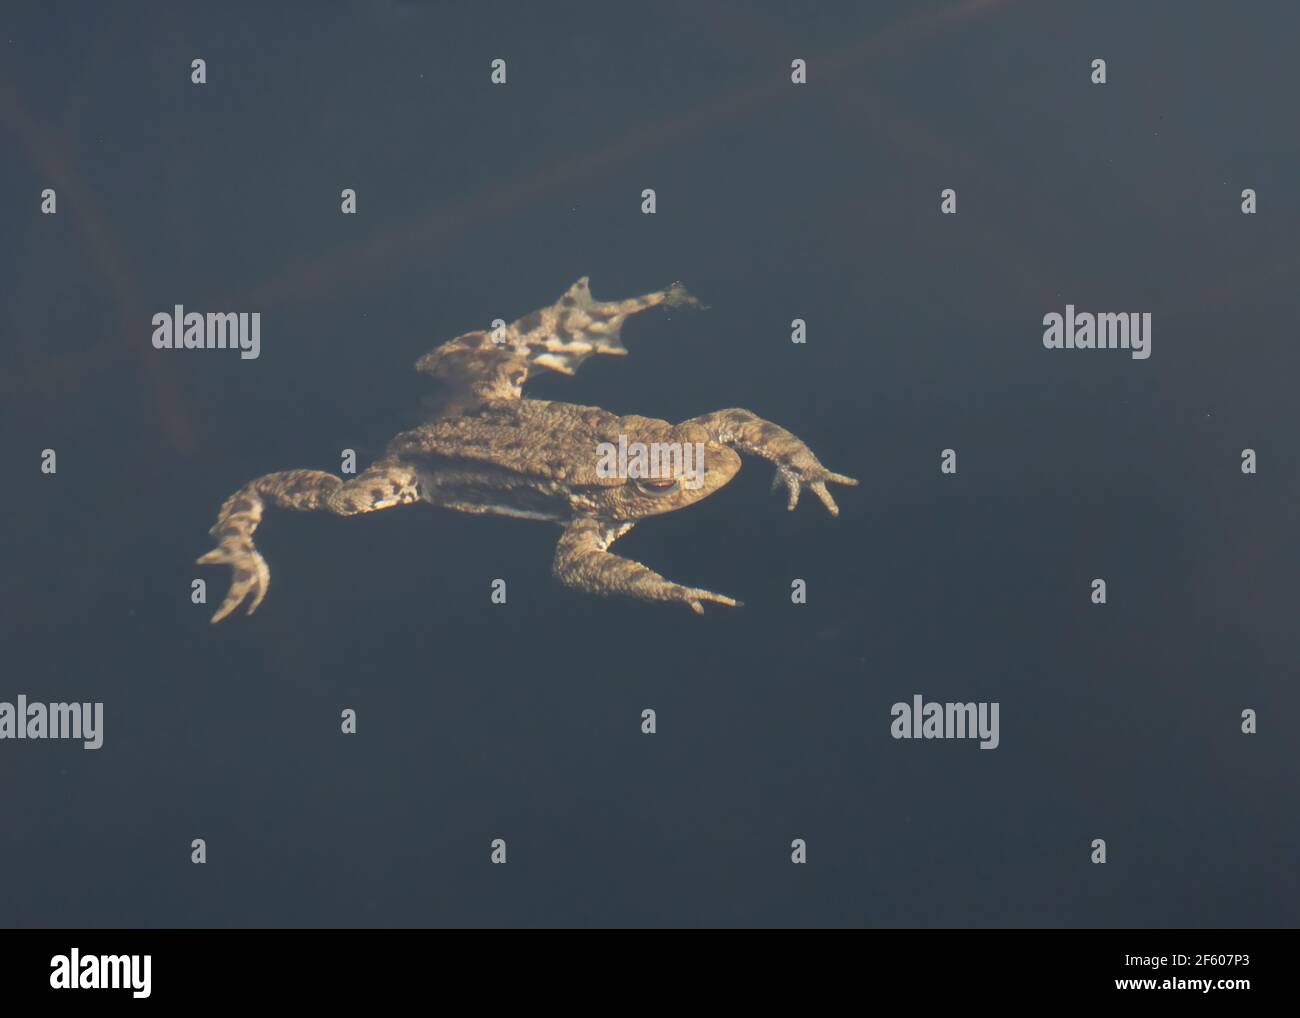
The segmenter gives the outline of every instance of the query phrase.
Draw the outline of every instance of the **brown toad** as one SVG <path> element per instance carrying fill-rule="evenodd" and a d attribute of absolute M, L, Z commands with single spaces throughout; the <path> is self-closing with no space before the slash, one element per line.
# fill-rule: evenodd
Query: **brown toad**
<path fill-rule="evenodd" d="M 270 570 L 251 540 L 267 505 L 296 510 L 324 510 L 344 517 L 420 501 L 456 510 L 550 521 L 564 526 L 553 560 L 553 574 L 564 584 L 599 595 L 626 595 L 650 601 L 681 601 L 700 614 L 704 600 L 737 607 L 733 598 L 672 582 L 640 563 L 611 554 L 610 546 L 643 518 L 677 510 L 704 498 L 729 482 L 739 469 L 741 451 L 775 463 L 774 489 L 784 482 L 791 511 L 807 485 L 833 515 L 839 514 L 826 482 L 856 485 L 857 480 L 828 471 L 798 437 L 744 409 L 722 410 L 676 424 L 638 416 L 619 417 L 600 408 L 522 398 L 522 386 L 532 372 L 551 370 L 570 375 L 592 354 L 627 355 L 619 334 L 626 317 L 656 305 L 681 306 L 699 303 L 680 286 L 622 301 L 594 301 L 584 276 L 555 303 L 494 332 L 472 331 L 439 346 L 415 365 L 443 382 L 441 401 L 434 415 L 419 427 L 395 436 L 381 459 L 349 481 L 319 470 L 293 470 L 265 475 L 250 482 L 224 502 L 211 532 L 219 544 L 197 562 L 232 567 L 231 589 L 211 620 L 217 623 L 247 599 L 250 615 L 266 595 Z"/>

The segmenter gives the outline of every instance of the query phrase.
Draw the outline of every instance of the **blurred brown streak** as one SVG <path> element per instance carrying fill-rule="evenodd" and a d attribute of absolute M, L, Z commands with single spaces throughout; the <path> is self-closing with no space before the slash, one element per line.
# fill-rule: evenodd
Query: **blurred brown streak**
<path fill-rule="evenodd" d="M 162 436 L 174 451 L 189 455 L 196 450 L 194 432 L 183 406 L 180 391 L 165 361 L 143 340 L 132 348 L 132 336 L 147 336 L 149 320 L 135 275 L 128 263 L 123 245 L 113 243 L 114 227 L 92 190 L 74 170 L 63 140 L 31 120 L 11 83 L 0 79 L 0 124 L 12 135 L 42 178 L 58 193 L 83 236 L 90 258 L 105 282 L 114 304 L 120 345 L 111 341 L 81 353 L 56 355 L 4 383 L 0 390 L 7 398 L 16 399 L 25 395 L 48 399 L 75 387 L 90 370 L 104 367 L 133 352 L 146 379 L 162 421 Z M 84 65 L 91 80 L 102 72 L 102 59 L 92 59 Z M 97 52 L 111 52 L 115 32 L 104 32 Z"/>
<path fill-rule="evenodd" d="M 312 263 L 225 302 L 233 306 L 308 297 L 327 290 L 335 292 L 381 278 L 413 257 L 426 255 L 430 249 L 451 250 L 451 241 L 467 228 L 501 216 L 532 199 L 548 193 L 576 179 L 587 179 L 642 153 L 698 133 L 720 121 L 765 111 L 774 103 L 790 100 L 791 93 L 785 73 L 773 73 L 745 88 L 715 97 L 696 109 L 646 127 L 638 126 L 581 154 L 562 159 L 467 198 L 433 208 L 405 227 L 372 236 L 359 253 L 350 249 L 327 254 Z M 867 57 L 886 58 L 905 45 L 950 26 L 1006 7 L 1013 0 L 962 0 L 947 7 L 915 17 L 829 53 L 808 58 L 820 80 L 851 72 Z M 120 351 L 106 347 L 75 364 L 63 363 L 55 376 L 70 385 L 69 375 L 116 358 Z M 101 241 L 107 231 L 101 217 L 94 233 L 101 245 L 97 250 L 106 272 L 112 272 L 122 287 L 128 282 L 124 268 L 119 270 Z M 0 105 L 0 113 L 11 121 L 22 116 L 11 99 Z M 21 124 L 30 149 L 38 146 L 30 125 Z M 145 358 L 147 370 L 156 378 L 161 360 Z M 192 432 L 186 422 L 183 445 L 193 448 Z M 32 378 L 49 372 L 48 366 L 30 373 Z M 179 419 L 179 405 L 170 410 Z M 155 382 L 155 391 L 163 395 L 162 387 Z M 358 273 L 359 261 L 367 270 Z"/>
<path fill-rule="evenodd" d="M 261 303 L 308 296 L 327 289 L 334 292 L 370 279 L 382 278 L 392 267 L 433 250 L 450 250 L 453 239 L 467 228 L 499 216 L 576 179 L 589 178 L 642 153 L 695 134 L 723 120 L 765 111 L 774 103 L 789 99 L 791 94 L 785 74 L 777 72 L 743 89 L 718 96 L 695 109 L 646 127 L 639 125 L 583 154 L 565 158 L 466 199 L 435 208 L 400 229 L 374 236 L 360 252 L 330 253 L 297 271 L 268 282 L 240 300 L 244 303 Z M 882 52 L 947 25 L 1002 7 L 1012 0 L 967 0 L 893 27 L 826 55 L 810 58 L 820 77 L 837 75 L 853 69 L 864 57 Z M 357 272 L 358 260 L 365 264 L 369 274 Z M 734 46 L 734 39 L 728 35 L 723 41 Z"/>
<path fill-rule="evenodd" d="M 1066 224 L 1050 197 L 1029 191 L 1024 181 L 1009 181 L 1006 175 L 917 118 L 902 111 L 901 104 L 861 81 L 855 81 L 852 87 L 839 90 L 828 105 L 829 112 L 839 116 L 848 132 L 871 131 L 874 135 L 889 139 L 889 150 L 914 152 L 924 161 L 951 169 L 955 176 L 982 195 L 1002 194 L 1006 204 L 1022 208 L 1026 214 L 1019 225 L 1030 225 L 1040 234 L 1066 235 Z M 1009 247 L 998 253 L 998 260 L 1008 285 L 1021 289 L 1029 300 L 1059 289 L 1059 276 L 1050 273 L 1043 249 L 1033 245 L 1034 238 L 1007 232 L 999 237 L 984 237 L 984 255 L 998 239 Z M 908 218 L 916 215 L 913 209 L 895 202 L 880 203 L 879 196 L 866 187 L 845 206 L 833 225 L 855 243 L 874 223 L 889 218 Z M 952 7 L 895 29 L 897 42 L 923 29 L 973 19 L 1009 5 L 1014 0 L 981 0 Z M 747 36 L 756 43 L 773 44 L 785 35 L 785 26 L 769 14 L 761 15 L 740 5 L 736 11 L 748 13 Z M 859 62 L 844 57 L 834 63 L 835 72 L 858 68 Z M 812 71 L 820 81 L 827 71 L 819 59 Z M 943 293 L 936 288 L 931 299 L 939 301 Z M 1018 224 L 1007 223 L 1008 231 Z"/>

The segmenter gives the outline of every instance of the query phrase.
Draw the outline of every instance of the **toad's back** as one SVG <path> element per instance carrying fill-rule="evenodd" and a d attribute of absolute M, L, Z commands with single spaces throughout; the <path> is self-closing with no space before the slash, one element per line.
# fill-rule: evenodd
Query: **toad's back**
<path fill-rule="evenodd" d="M 596 471 L 598 444 L 617 440 L 619 417 L 598 408 L 543 401 L 524 400 L 502 407 L 490 407 L 471 414 L 437 419 L 394 437 L 384 459 L 413 468 L 421 478 L 421 498 L 433 504 L 462 511 L 561 521 L 595 507 L 585 492 L 621 483 L 617 478 L 601 478 Z"/>

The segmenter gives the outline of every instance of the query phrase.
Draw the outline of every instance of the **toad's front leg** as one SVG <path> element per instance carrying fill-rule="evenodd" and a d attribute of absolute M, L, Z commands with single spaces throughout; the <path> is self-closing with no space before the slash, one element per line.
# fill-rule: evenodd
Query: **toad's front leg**
<path fill-rule="evenodd" d="M 698 614 L 703 614 L 702 602 L 709 601 L 733 607 L 742 606 L 735 599 L 705 590 L 686 587 L 668 580 L 641 563 L 615 555 L 607 549 L 633 527 L 631 523 L 609 525 L 593 519 L 585 518 L 573 521 L 566 528 L 557 546 L 553 563 L 553 572 L 557 579 L 569 586 L 602 596 L 623 595 L 650 601 L 675 601 L 687 604 Z"/>
<path fill-rule="evenodd" d="M 826 482 L 857 486 L 856 479 L 827 470 L 804 442 L 787 430 L 744 409 L 735 408 L 717 411 L 685 422 L 678 427 L 694 424 L 703 427 L 713 440 L 742 452 L 758 456 L 775 464 L 776 472 L 773 482 L 773 491 L 781 483 L 785 484 L 788 494 L 788 510 L 796 507 L 802 487 L 806 486 L 814 492 L 832 515 L 839 515 L 838 507 L 826 487 Z"/>

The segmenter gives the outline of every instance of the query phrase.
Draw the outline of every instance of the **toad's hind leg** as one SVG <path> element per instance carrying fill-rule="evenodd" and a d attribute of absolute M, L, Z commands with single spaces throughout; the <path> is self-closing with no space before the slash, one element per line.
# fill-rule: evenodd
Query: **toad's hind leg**
<path fill-rule="evenodd" d="M 196 560 L 201 564 L 223 564 L 232 567 L 232 579 L 228 594 L 210 621 L 218 623 L 248 598 L 247 614 L 252 614 L 262 602 L 269 584 L 269 568 L 252 540 L 268 503 L 278 508 L 306 511 L 324 510 L 344 517 L 418 501 L 421 497 L 418 477 L 412 469 L 396 464 L 376 464 L 348 482 L 324 471 L 296 470 L 268 474 L 251 481 L 224 502 L 210 534 L 219 540 L 216 548 Z"/>
<path fill-rule="evenodd" d="M 697 614 L 703 614 L 702 602 L 708 601 L 734 607 L 741 603 L 727 596 L 674 583 L 641 563 L 612 554 L 608 548 L 633 527 L 631 523 L 609 525 L 593 519 L 582 518 L 571 522 L 564 531 L 556 548 L 552 573 L 565 585 L 600 596 L 621 595 L 649 601 L 673 601 L 687 604 Z"/>

